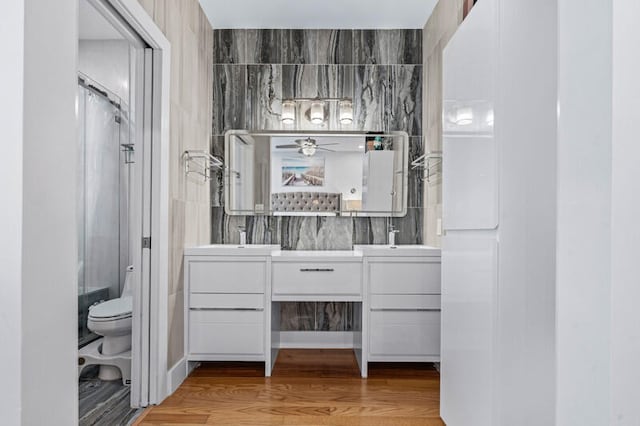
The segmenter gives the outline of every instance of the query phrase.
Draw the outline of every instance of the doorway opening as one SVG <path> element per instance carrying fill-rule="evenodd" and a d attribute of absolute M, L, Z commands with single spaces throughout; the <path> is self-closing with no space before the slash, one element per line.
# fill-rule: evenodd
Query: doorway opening
<path fill-rule="evenodd" d="M 78 123 L 77 217 L 78 237 L 78 361 L 80 424 L 109 424 L 109 418 L 121 420 L 135 416 L 138 408 L 159 402 L 166 396 L 166 355 L 167 241 L 168 107 L 169 43 L 139 4 L 130 0 L 79 0 L 77 117 Z"/>

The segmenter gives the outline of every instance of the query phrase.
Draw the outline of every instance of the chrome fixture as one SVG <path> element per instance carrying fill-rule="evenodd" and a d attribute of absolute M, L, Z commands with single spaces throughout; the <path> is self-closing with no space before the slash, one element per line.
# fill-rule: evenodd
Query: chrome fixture
<path fill-rule="evenodd" d="M 242 246 L 246 245 L 246 228 L 243 226 L 238 226 L 239 238 L 239 244 Z"/>
<path fill-rule="evenodd" d="M 424 169 L 424 175 L 422 179 L 424 181 L 430 182 L 431 174 L 431 169 L 436 166 L 440 165 L 442 161 L 442 152 L 429 152 L 431 153 L 424 154 L 420 156 L 411 162 L 411 169 L 414 170 L 419 168 Z M 430 162 L 433 160 L 439 160 L 434 163 Z"/>
<path fill-rule="evenodd" d="M 310 103 L 310 107 L 307 112 L 308 118 L 314 125 L 322 125 L 326 120 L 326 104 L 330 102 L 338 102 L 339 109 L 338 114 L 339 120 L 342 125 L 349 125 L 353 123 L 354 112 L 353 111 L 353 101 L 349 98 L 327 98 L 318 97 L 314 98 L 299 98 L 283 99 L 282 103 L 281 122 L 286 125 L 291 125 L 295 123 L 296 109 L 298 104 L 303 102 Z"/>
<path fill-rule="evenodd" d="M 388 243 L 391 247 L 395 247 L 395 234 L 396 234 L 400 231 L 396 229 L 395 229 L 393 225 L 389 225 L 388 242 Z"/>
<path fill-rule="evenodd" d="M 194 173 L 203 177 L 205 182 L 211 178 L 211 170 L 223 170 L 223 162 L 218 158 L 204 151 L 188 150 L 183 153 L 183 158 L 185 170 L 185 174 L 187 175 Z"/>

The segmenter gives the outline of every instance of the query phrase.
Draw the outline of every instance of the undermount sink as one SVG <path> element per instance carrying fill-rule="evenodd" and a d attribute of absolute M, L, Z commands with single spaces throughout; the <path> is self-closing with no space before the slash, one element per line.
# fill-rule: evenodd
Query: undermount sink
<path fill-rule="evenodd" d="M 439 257 L 441 254 L 441 248 L 424 245 L 404 245 L 400 244 L 396 245 L 380 244 L 375 244 L 373 245 L 358 245 L 354 246 L 354 250 L 357 250 L 368 256 L 416 256 Z"/>
<path fill-rule="evenodd" d="M 270 255 L 272 251 L 281 249 L 279 245 L 259 244 L 246 244 L 242 245 L 238 244 L 210 244 L 212 245 L 207 245 L 185 248 L 184 254 L 192 256 L 204 255 L 224 255 L 226 254 L 236 256 L 249 255 L 247 256 Z"/>

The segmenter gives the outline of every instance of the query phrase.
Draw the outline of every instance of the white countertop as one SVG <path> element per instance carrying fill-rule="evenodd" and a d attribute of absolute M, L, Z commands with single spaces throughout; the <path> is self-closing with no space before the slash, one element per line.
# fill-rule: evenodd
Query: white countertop
<path fill-rule="evenodd" d="M 441 248 L 422 245 L 399 245 L 395 246 L 383 245 L 355 245 L 353 250 L 281 250 L 280 245 L 254 244 L 239 245 L 235 244 L 214 244 L 185 248 L 184 254 L 188 256 L 205 256 L 216 255 L 239 256 L 271 256 L 273 261 L 299 261 L 303 259 L 312 260 L 326 260 L 359 261 L 363 256 L 380 257 L 396 257 L 400 256 L 415 257 L 441 257 Z"/>
<path fill-rule="evenodd" d="M 213 244 L 211 245 L 207 245 L 185 248 L 184 254 L 190 256 L 226 255 L 233 256 L 270 256 L 272 252 L 281 250 L 279 245 L 272 245 L 248 244 L 244 245 L 234 244 Z"/>
<path fill-rule="evenodd" d="M 441 248 L 424 245 L 399 245 L 395 246 L 385 245 L 355 245 L 353 250 L 361 251 L 364 256 L 387 257 L 396 257 L 400 256 L 417 257 L 441 257 Z"/>

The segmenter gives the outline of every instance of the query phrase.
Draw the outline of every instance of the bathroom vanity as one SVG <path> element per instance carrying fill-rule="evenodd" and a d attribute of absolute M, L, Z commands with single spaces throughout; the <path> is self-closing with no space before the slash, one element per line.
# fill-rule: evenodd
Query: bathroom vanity
<path fill-rule="evenodd" d="M 188 361 L 265 361 L 265 376 L 270 376 L 280 345 L 280 302 L 352 302 L 354 306 L 353 349 L 363 377 L 367 377 L 367 362 L 372 361 L 415 362 L 438 362 L 440 351 L 440 249 L 426 246 L 394 246 L 378 245 L 356 246 L 350 251 L 284 251 L 273 245 L 229 245 L 203 246 L 185 249 L 184 277 L 185 287 L 185 345 Z"/>

